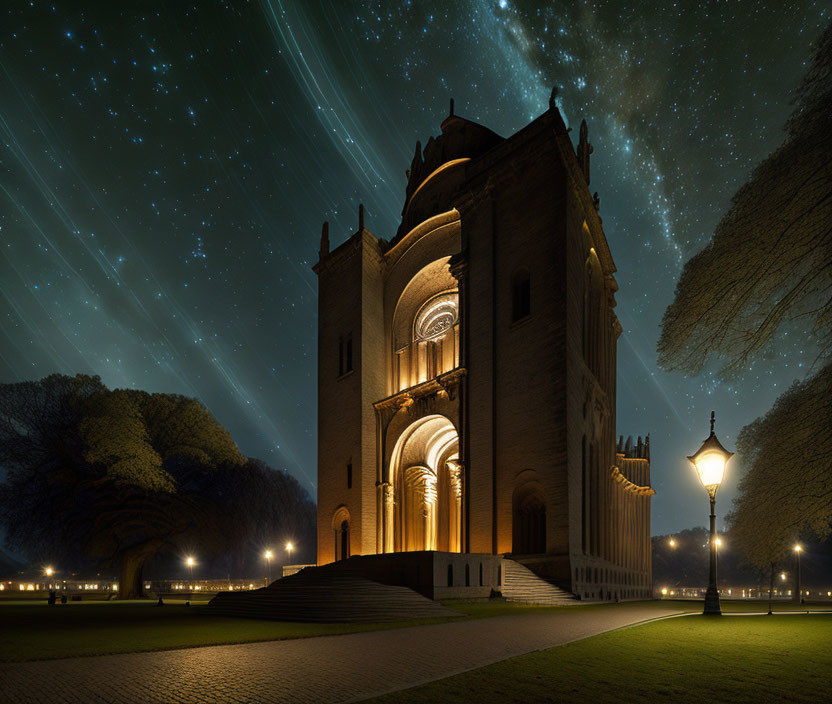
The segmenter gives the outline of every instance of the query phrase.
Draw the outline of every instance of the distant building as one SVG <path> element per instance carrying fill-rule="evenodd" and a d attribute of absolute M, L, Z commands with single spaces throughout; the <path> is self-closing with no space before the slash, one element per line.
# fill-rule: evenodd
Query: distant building
<path fill-rule="evenodd" d="M 576 154 L 560 113 L 555 106 L 508 139 L 453 113 L 453 105 L 438 137 L 418 146 L 409 171 L 400 228 L 391 240 L 380 239 L 366 228 L 361 208 L 357 233 L 331 252 L 325 223 L 316 271 L 319 278 L 318 437 L 318 565 L 358 555 L 422 550 L 507 555 L 584 599 L 651 597 L 650 486 L 649 440 L 616 444 L 616 347 L 621 328 L 614 311 L 615 268 L 589 185 L 591 145 L 583 122 Z"/>

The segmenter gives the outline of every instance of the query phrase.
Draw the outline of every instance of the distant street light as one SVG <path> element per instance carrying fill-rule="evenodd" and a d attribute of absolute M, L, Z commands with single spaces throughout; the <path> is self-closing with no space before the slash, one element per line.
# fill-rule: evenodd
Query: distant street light
<path fill-rule="evenodd" d="M 780 575 L 781 580 L 784 581 L 786 580 L 786 573 L 784 572 L 783 571 Z"/>
<path fill-rule="evenodd" d="M 710 422 L 710 435 L 695 454 L 687 458 L 692 464 L 696 470 L 701 483 L 708 493 L 710 501 L 710 564 L 709 585 L 706 593 L 703 614 L 721 615 L 717 583 L 717 555 L 718 539 L 716 534 L 715 495 L 724 477 L 727 462 L 734 454 L 726 450 L 717 439 L 714 432 L 715 414 L 712 410 Z"/>
<path fill-rule="evenodd" d="M 193 568 L 195 564 L 195 559 L 191 556 L 186 557 L 186 564 L 189 570 L 189 580 L 193 582 Z"/>
<path fill-rule="evenodd" d="M 266 559 L 268 567 L 267 584 L 270 584 L 271 580 L 271 560 L 273 556 L 273 552 L 269 549 L 264 552 L 264 558 Z"/>
<path fill-rule="evenodd" d="M 287 542 L 285 546 L 285 548 L 289 556 L 290 562 L 291 560 L 291 554 L 294 548 L 293 544 L 291 542 Z"/>
<path fill-rule="evenodd" d="M 45 570 L 45 574 L 47 577 L 51 577 L 54 573 L 54 571 L 52 567 L 46 567 Z"/>
<path fill-rule="evenodd" d="M 801 568 L 800 557 L 802 549 L 801 544 L 796 544 L 794 547 L 794 551 L 796 555 L 797 564 L 796 577 L 796 587 L 793 599 L 794 603 L 801 603 L 802 599 L 801 594 Z"/>
<path fill-rule="evenodd" d="M 676 543 L 675 539 L 671 538 L 669 541 L 669 547 L 674 548 L 676 547 Z"/>

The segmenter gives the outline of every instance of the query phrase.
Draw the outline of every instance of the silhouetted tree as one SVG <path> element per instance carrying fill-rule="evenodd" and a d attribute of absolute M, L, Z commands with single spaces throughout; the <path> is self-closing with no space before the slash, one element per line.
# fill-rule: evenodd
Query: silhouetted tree
<path fill-rule="evenodd" d="M 248 541 L 255 515 L 266 524 L 269 502 L 274 512 L 292 513 L 278 502 L 300 502 L 303 508 L 295 510 L 309 522 L 308 499 L 296 483 L 241 455 L 227 432 L 198 401 L 177 395 L 106 389 L 97 377 L 52 375 L 40 381 L 0 385 L 0 465 L 8 470 L 5 483 L 0 486 L 0 520 L 7 530 L 7 542 L 35 559 L 50 558 L 81 567 L 92 565 L 118 568 L 120 598 L 133 598 L 142 594 L 142 570 L 149 559 L 165 551 L 176 551 L 178 546 L 198 544 L 205 558 L 231 550 L 233 544 Z"/>
<path fill-rule="evenodd" d="M 685 264 L 673 302 L 665 312 L 659 344 L 659 362 L 664 368 L 698 374 L 713 353 L 724 361 L 723 373 L 741 372 L 754 357 L 769 344 L 785 323 L 795 323 L 818 339 L 821 355 L 828 359 L 832 350 L 832 131 L 829 126 L 832 109 L 832 23 L 819 37 L 808 72 L 798 90 L 793 113 L 786 125 L 786 138 L 782 145 L 755 169 L 749 182 L 736 193 L 728 213 L 722 218 L 709 244 Z"/>
<path fill-rule="evenodd" d="M 673 300 L 663 318 L 658 360 L 664 368 L 698 374 L 712 356 L 722 361 L 722 375 L 739 374 L 767 352 L 779 332 L 794 331 L 814 339 L 820 351 L 813 375 L 790 388 L 766 416 L 745 427 L 737 441 L 746 469 L 732 515 L 732 531 L 753 565 L 770 566 L 783 552 L 785 546 L 806 528 L 825 535 L 832 517 L 832 462 L 830 382 L 832 371 L 832 209 L 832 23 L 818 39 L 808 71 L 798 91 L 783 144 L 755 169 L 749 182 L 738 191 L 708 246 L 686 263 Z"/>
<path fill-rule="evenodd" d="M 751 563 L 761 567 L 780 559 L 801 533 L 808 530 L 822 537 L 829 535 L 832 522 L 832 366 L 828 366 L 804 382 L 797 382 L 780 397 L 769 412 L 743 429 L 738 438 L 737 447 L 746 467 L 730 519 L 732 533 L 736 536 Z"/>

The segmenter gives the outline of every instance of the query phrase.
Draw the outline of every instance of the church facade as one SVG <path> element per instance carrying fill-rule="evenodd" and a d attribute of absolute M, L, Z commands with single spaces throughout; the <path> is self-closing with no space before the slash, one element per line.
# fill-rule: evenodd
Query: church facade
<path fill-rule="evenodd" d="M 615 313 L 615 267 L 589 185 L 591 148 L 583 122 L 576 151 L 556 106 L 507 139 L 454 113 L 453 104 L 438 137 L 418 146 L 409 171 L 400 228 L 388 242 L 367 230 L 360 207 L 357 232 L 330 252 L 328 225 L 324 225 L 316 270 L 319 280 L 318 397 L 318 565 L 361 555 L 415 551 L 507 555 L 583 599 L 643 598 L 651 596 L 650 489 L 649 441 L 616 441 L 616 348 L 621 329 Z"/>

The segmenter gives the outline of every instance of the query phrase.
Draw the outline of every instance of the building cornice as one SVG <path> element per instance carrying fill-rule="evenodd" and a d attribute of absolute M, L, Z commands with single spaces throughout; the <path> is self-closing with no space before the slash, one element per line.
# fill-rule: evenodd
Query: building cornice
<path fill-rule="evenodd" d="M 649 486 L 640 486 L 628 480 L 617 466 L 612 466 L 610 473 L 611 478 L 617 482 L 627 491 L 633 494 L 641 496 L 651 496 L 655 495 L 655 490 Z"/>
<path fill-rule="evenodd" d="M 450 396 L 460 381 L 467 373 L 465 368 L 458 367 L 439 376 L 403 390 L 378 401 L 373 404 L 376 410 L 391 409 L 400 409 L 412 405 L 416 400 L 442 392 L 446 392 Z"/>

